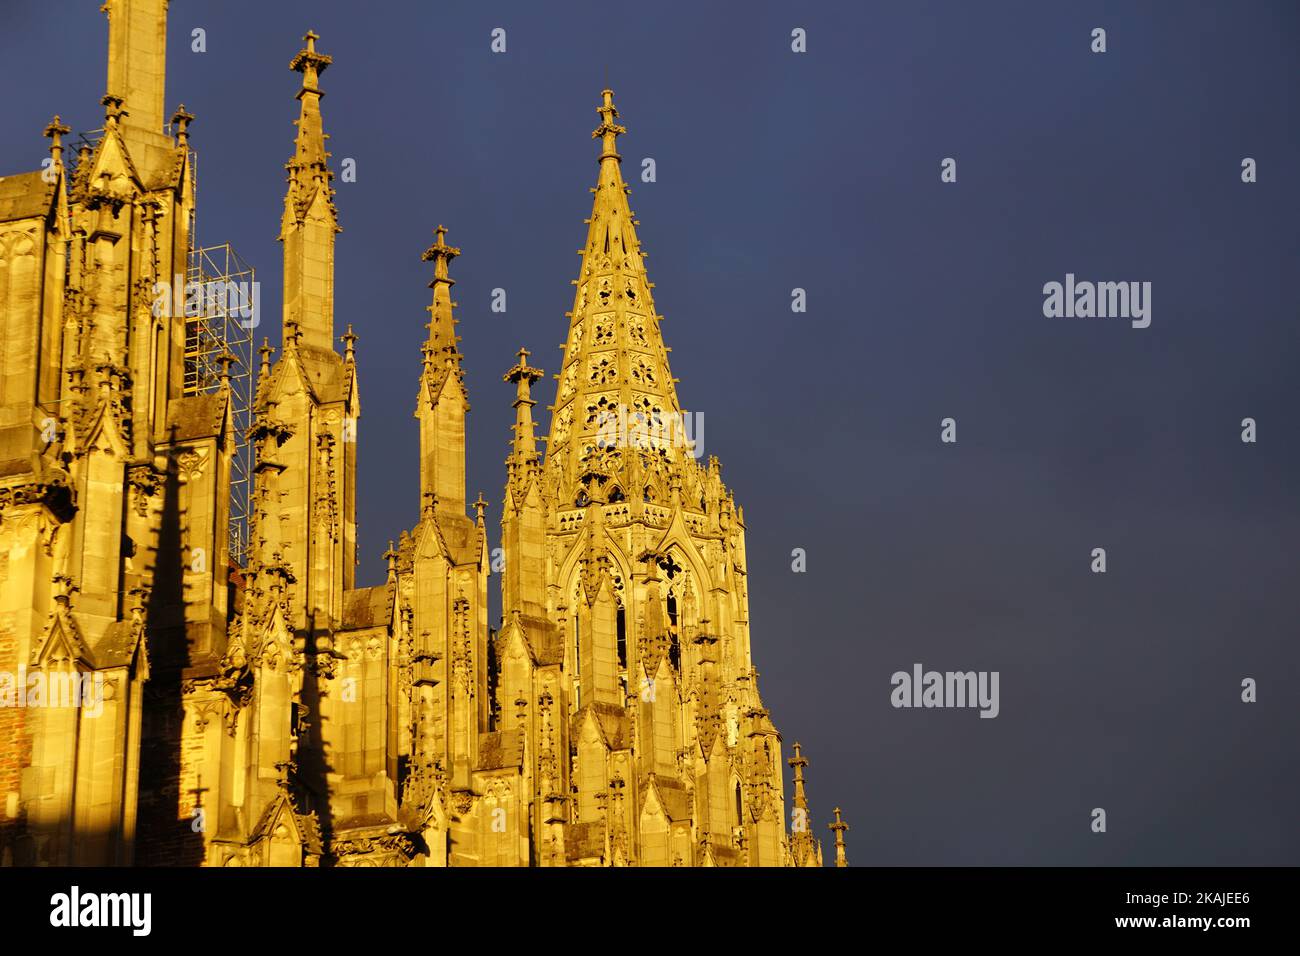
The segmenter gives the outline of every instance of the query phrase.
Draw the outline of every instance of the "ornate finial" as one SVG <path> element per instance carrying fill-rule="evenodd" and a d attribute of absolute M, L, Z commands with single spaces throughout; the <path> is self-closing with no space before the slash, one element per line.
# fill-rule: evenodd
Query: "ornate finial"
<path fill-rule="evenodd" d="M 105 108 L 105 126 L 111 128 L 116 127 L 129 112 L 123 106 L 124 101 L 122 97 L 110 92 L 101 98 L 101 103 Z"/>
<path fill-rule="evenodd" d="M 528 366 L 526 359 L 532 353 L 525 348 L 521 347 L 517 354 L 518 361 L 503 377 L 503 381 L 518 384 L 518 396 L 516 400 L 516 408 L 519 402 L 526 402 L 530 405 L 536 404 L 530 397 L 530 385 L 544 376 L 544 370 Z"/>
<path fill-rule="evenodd" d="M 321 37 L 310 30 L 302 37 L 307 46 L 298 53 L 290 63 L 290 69 L 303 74 L 302 91 L 320 94 L 318 83 L 319 76 L 332 62 L 332 57 L 316 52 L 315 41 Z"/>
<path fill-rule="evenodd" d="M 71 132 L 70 128 L 61 123 L 61 117 L 56 114 L 44 130 L 44 135 L 51 140 L 50 151 L 52 160 L 51 167 L 56 168 L 62 168 L 62 149 L 61 136 Z"/>
<path fill-rule="evenodd" d="M 476 521 L 481 524 L 484 520 L 484 516 L 485 510 L 488 504 L 481 490 L 478 494 L 477 498 L 472 504 L 476 511 Z"/>
<path fill-rule="evenodd" d="M 383 555 L 387 565 L 387 572 L 390 577 L 394 576 L 396 572 L 396 565 L 398 554 L 394 546 L 394 542 L 390 539 L 388 544 L 388 548 Z"/>
<path fill-rule="evenodd" d="M 345 360 L 351 362 L 355 361 L 355 346 L 358 336 L 354 333 L 352 325 L 348 323 L 345 334 L 340 338 L 345 344 Z"/>
<path fill-rule="evenodd" d="M 613 91 L 607 88 L 602 91 L 603 103 L 597 110 L 602 119 L 601 125 L 593 131 L 592 138 L 602 138 L 602 151 L 599 160 L 610 158 L 617 160 L 621 159 L 616 149 L 616 137 L 626 132 L 626 128 L 613 122 L 619 115 L 618 111 L 613 102 Z"/>
<path fill-rule="evenodd" d="M 435 273 L 434 282 L 443 281 L 449 285 L 455 282 L 448 277 L 448 265 L 451 260 L 460 255 L 461 249 L 445 244 L 445 237 L 448 230 L 440 224 L 435 230 L 436 241 L 422 255 L 422 261 L 435 261 Z"/>
<path fill-rule="evenodd" d="M 180 104 L 171 118 L 171 123 L 175 131 L 178 146 L 186 146 L 188 142 L 188 126 L 195 119 L 194 115 L 186 111 L 184 104 Z"/>
<path fill-rule="evenodd" d="M 269 373 L 270 367 L 270 357 L 274 350 L 269 343 L 269 338 L 264 337 L 263 345 L 259 348 L 259 352 L 261 359 L 260 375 L 264 376 Z"/>
<path fill-rule="evenodd" d="M 231 376 L 230 367 L 237 362 L 237 357 L 227 349 L 218 356 L 217 360 L 221 367 L 220 377 L 220 381 L 223 388 L 228 388 Z"/>
<path fill-rule="evenodd" d="M 848 867 L 844 837 L 844 832 L 849 829 L 849 825 L 843 821 L 840 807 L 834 808 L 835 822 L 827 826 L 835 835 L 836 867 Z"/>

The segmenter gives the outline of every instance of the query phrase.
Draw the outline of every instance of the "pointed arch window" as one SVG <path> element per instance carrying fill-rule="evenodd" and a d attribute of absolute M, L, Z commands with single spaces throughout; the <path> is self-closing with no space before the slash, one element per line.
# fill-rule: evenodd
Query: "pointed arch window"
<path fill-rule="evenodd" d="M 626 671 L 627 665 L 626 622 L 625 610 L 621 602 L 617 607 L 616 618 L 617 648 L 618 665 L 621 670 Z"/>
<path fill-rule="evenodd" d="M 680 669 L 680 651 L 677 602 L 674 592 L 670 590 L 667 595 L 666 604 L 669 621 L 669 658 L 671 666 L 675 669 Z"/>

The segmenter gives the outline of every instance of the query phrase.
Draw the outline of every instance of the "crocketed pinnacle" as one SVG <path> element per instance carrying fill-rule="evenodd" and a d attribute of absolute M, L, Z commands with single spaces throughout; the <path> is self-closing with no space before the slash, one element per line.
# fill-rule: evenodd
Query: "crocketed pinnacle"
<path fill-rule="evenodd" d="M 294 154 L 286 165 L 288 183 L 279 238 L 284 246 L 284 342 L 287 347 L 307 346 L 322 350 L 334 350 L 333 317 L 333 278 L 334 234 L 340 231 L 333 199 L 332 177 L 320 109 L 319 76 L 333 60 L 315 49 L 317 35 L 310 31 L 303 37 L 307 45 L 292 60 L 289 68 L 302 74 L 302 85 L 296 96 L 300 103 Z"/>
<path fill-rule="evenodd" d="M 330 154 L 326 149 L 326 140 L 320 108 L 320 100 L 324 94 L 319 85 L 319 77 L 332 62 L 332 58 L 317 51 L 314 45 L 319 36 L 310 30 L 303 38 L 307 45 L 291 61 L 290 68 L 302 74 L 302 85 L 296 97 L 300 103 L 300 116 L 296 122 L 295 153 L 286 165 L 290 187 L 286 200 L 286 217 L 291 215 L 300 222 L 317 191 L 324 190 L 327 197 L 333 197 L 333 191 L 329 184 L 334 176 L 327 163 Z M 331 201 L 330 212 L 335 212 Z"/>
<path fill-rule="evenodd" d="M 528 366 L 527 359 L 531 353 L 525 348 L 521 347 L 517 354 L 518 362 L 504 375 L 503 381 L 517 385 L 516 396 L 513 405 L 516 411 L 512 452 L 508 462 L 512 467 L 528 465 L 537 460 L 532 408 L 537 402 L 531 398 L 531 385 L 543 376 L 544 370 Z"/>
<path fill-rule="evenodd" d="M 449 245 L 444 241 L 448 230 L 440 224 L 435 231 L 436 240 L 422 255 L 422 260 L 434 262 L 434 275 L 428 286 L 433 292 L 431 305 L 426 308 L 431 317 L 426 327 L 429 333 L 424 347 L 426 372 L 439 381 L 444 371 L 449 365 L 460 375 L 461 355 L 457 347 L 460 338 L 456 333 L 455 304 L 451 298 L 451 290 L 456 281 L 449 277 L 449 263 L 460 254 L 460 249 Z"/>

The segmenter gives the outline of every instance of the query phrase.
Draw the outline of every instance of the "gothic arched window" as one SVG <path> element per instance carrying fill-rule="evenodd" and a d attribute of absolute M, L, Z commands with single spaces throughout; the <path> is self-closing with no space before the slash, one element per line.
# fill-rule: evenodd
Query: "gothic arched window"
<path fill-rule="evenodd" d="M 617 607 L 616 621 L 617 635 L 617 655 L 619 668 L 623 670 L 627 669 L 626 623 L 625 609 L 621 603 Z"/>
<path fill-rule="evenodd" d="M 680 669 L 680 651 L 677 604 L 675 594 L 670 590 L 667 595 L 666 604 L 669 621 L 669 637 L 670 641 L 669 656 L 671 666 L 675 669 Z"/>

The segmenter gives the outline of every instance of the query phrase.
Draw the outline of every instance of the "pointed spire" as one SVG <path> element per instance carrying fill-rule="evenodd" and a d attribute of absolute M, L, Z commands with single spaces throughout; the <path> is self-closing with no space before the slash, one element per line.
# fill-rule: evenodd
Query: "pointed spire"
<path fill-rule="evenodd" d="M 302 74 L 302 84 L 296 96 L 300 103 L 294 154 L 286 165 L 288 183 L 279 238 L 284 245 L 284 307 L 285 341 L 291 324 L 298 326 L 304 346 L 333 351 L 333 278 L 334 234 L 340 231 L 333 199 L 332 176 L 319 102 L 323 94 L 319 87 L 319 77 L 333 60 L 315 49 L 317 35 L 310 31 L 303 37 L 307 45 L 290 62 L 290 69 Z"/>
<path fill-rule="evenodd" d="M 300 102 L 300 115 L 295 143 L 295 154 L 288 164 L 292 177 L 306 173 L 317 179 L 332 180 L 332 175 L 325 164 L 329 154 L 325 148 L 325 138 L 319 103 L 324 94 L 319 85 L 319 77 L 332 62 L 332 58 L 316 51 L 315 42 L 320 36 L 309 30 L 303 38 L 307 45 L 291 60 L 290 69 L 302 74 L 302 85 L 296 97 Z"/>
<path fill-rule="evenodd" d="M 485 511 L 488 505 L 488 503 L 481 490 L 476 499 L 472 504 L 476 512 L 476 523 L 481 526 L 484 522 Z"/>
<path fill-rule="evenodd" d="M 615 446 L 609 458 L 610 476 L 619 487 L 628 487 L 625 473 L 635 456 L 626 452 L 626 447 L 662 447 L 674 459 L 684 450 L 671 442 L 672 424 L 680 421 L 680 408 L 659 327 L 634 218 L 628 203 L 628 188 L 622 178 L 617 138 L 624 133 L 612 91 L 605 89 L 597 111 L 602 121 L 592 134 L 601 143 L 598 177 L 578 278 L 569 329 L 549 431 L 547 457 L 555 475 L 565 474 L 572 481 L 584 473 L 592 448 Z M 558 489 L 564 499 L 578 494 L 577 486 Z M 616 422 L 617 439 L 609 437 Z"/>
<path fill-rule="evenodd" d="M 517 385 L 517 391 L 513 407 L 517 410 L 511 458 L 507 460 L 512 465 L 526 465 L 537 460 L 533 418 L 531 409 L 537 403 L 531 397 L 531 385 L 545 374 L 542 369 L 530 367 L 526 361 L 531 353 L 522 346 L 517 354 L 518 362 L 503 376 L 503 381 Z"/>
<path fill-rule="evenodd" d="M 849 825 L 843 821 L 840 807 L 834 808 L 835 822 L 828 825 L 829 829 L 835 833 L 836 867 L 848 867 L 844 832 L 849 829 Z"/>
<path fill-rule="evenodd" d="M 449 361 L 459 372 L 460 364 L 460 354 L 456 346 L 460 339 L 455 330 L 457 322 L 454 316 L 455 303 L 451 300 L 451 287 L 456 283 L 449 275 L 449 263 L 461 254 L 461 249 L 449 245 L 444 241 L 448 230 L 440 224 L 435 231 L 435 242 L 422 255 L 422 260 L 434 262 L 434 276 L 428 285 L 433 291 L 432 304 L 426 308 L 430 315 L 430 320 L 426 327 L 429 331 L 425 347 L 426 362 L 439 380 Z"/>
<path fill-rule="evenodd" d="M 421 494 L 434 493 L 437 513 L 465 517 L 467 498 L 465 488 L 465 414 L 470 410 L 461 364 L 451 290 L 454 283 L 449 274 L 449 262 L 460 255 L 460 250 L 445 243 L 447 229 L 439 224 L 435 231 L 435 241 L 422 255 L 422 260 L 434 262 L 434 275 L 428 286 L 433 290 L 429 311 L 428 335 L 422 349 L 424 360 L 415 415 L 420 419 Z"/>

